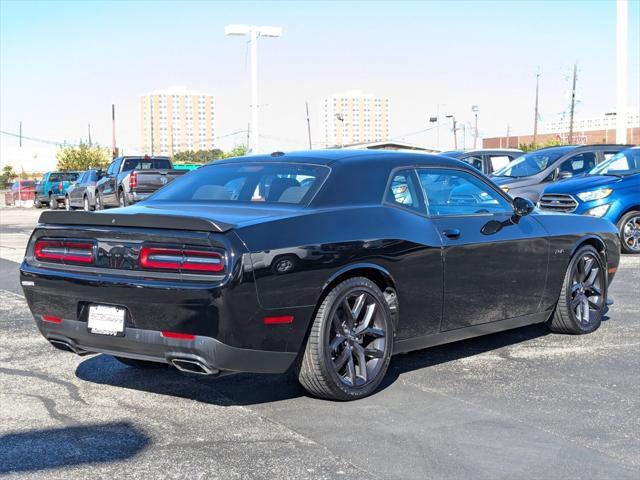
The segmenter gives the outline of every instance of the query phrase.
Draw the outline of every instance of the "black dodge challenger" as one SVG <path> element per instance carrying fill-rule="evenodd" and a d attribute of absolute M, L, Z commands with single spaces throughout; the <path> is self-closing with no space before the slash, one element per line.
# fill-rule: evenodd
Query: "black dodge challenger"
<path fill-rule="evenodd" d="M 29 242 L 20 273 L 25 295 L 40 332 L 56 347 L 79 354 L 101 352 L 111 354 L 124 363 L 141 369 L 168 363 L 185 372 L 210 375 L 238 372 L 282 373 L 294 367 L 302 386 L 315 396 L 340 400 L 356 399 L 372 393 L 385 375 L 391 355 L 544 321 L 555 332 L 582 334 L 597 330 L 606 307 L 608 286 L 617 270 L 620 248 L 616 227 L 599 218 L 538 212 L 528 200 L 510 198 L 478 171 L 461 162 L 439 156 L 375 151 L 333 150 L 264 155 L 218 161 L 181 177 L 138 205 L 104 212 L 44 212 Z"/>

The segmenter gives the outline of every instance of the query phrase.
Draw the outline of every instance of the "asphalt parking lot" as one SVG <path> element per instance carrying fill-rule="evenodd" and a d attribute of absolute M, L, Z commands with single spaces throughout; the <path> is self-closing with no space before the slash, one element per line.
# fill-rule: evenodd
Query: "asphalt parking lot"
<path fill-rule="evenodd" d="M 383 388 L 370 398 L 350 403 L 327 402 L 307 397 L 292 375 L 239 375 L 213 379 L 186 377 L 169 368 L 138 372 L 105 355 L 80 357 L 52 349 L 38 333 L 19 288 L 18 269 L 27 239 L 40 212 L 35 210 L 0 210 L 0 475 L 10 473 L 21 478 L 297 478 L 389 478 L 408 479 L 469 478 L 482 479 L 543 478 L 640 479 L 640 256 L 624 256 L 610 295 L 616 300 L 601 328 L 595 334 L 580 337 L 550 334 L 541 325 L 394 357 Z"/>

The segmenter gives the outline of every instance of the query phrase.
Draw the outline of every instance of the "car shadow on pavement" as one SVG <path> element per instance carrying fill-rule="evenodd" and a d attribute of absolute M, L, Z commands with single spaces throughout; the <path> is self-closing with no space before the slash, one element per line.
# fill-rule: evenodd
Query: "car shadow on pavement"
<path fill-rule="evenodd" d="M 128 422 L 116 422 L 90 425 L 71 426 L 11 433 L 0 436 L 0 474 L 23 472 L 31 472 L 68 466 L 125 460 L 132 457 L 150 445 L 150 438 Z"/>
<path fill-rule="evenodd" d="M 111 356 L 103 354 L 89 358 L 81 362 L 76 370 L 76 377 L 85 381 L 183 398 L 223 406 L 252 405 L 286 400 L 306 395 L 292 371 L 281 375 L 244 373 L 218 377 L 206 377 L 185 375 L 170 367 L 160 369 L 140 370 L 123 365 Z M 401 374 L 480 354 L 531 340 L 548 334 L 549 330 L 543 325 L 533 325 L 508 331 L 421 350 L 393 357 L 389 370 L 380 387 L 382 389 L 391 386 Z"/>

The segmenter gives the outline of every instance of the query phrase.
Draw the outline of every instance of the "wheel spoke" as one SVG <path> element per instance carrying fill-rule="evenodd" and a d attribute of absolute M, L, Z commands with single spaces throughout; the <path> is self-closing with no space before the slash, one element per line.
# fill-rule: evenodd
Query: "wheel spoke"
<path fill-rule="evenodd" d="M 366 335 L 376 338 L 381 338 L 385 337 L 385 333 L 382 329 L 374 327 L 369 327 L 371 328 L 368 328 L 362 332 L 361 336 L 368 336 Z"/>
<path fill-rule="evenodd" d="M 580 289 L 580 285 L 579 282 L 575 282 L 574 284 L 573 282 L 571 289 L 571 293 L 574 294 Z"/>
<path fill-rule="evenodd" d="M 350 330 L 353 326 L 354 322 L 353 313 L 351 307 L 348 302 L 348 298 L 345 298 L 342 303 L 342 308 L 344 312 L 346 319 L 346 325 L 348 330 Z"/>
<path fill-rule="evenodd" d="M 585 276 L 584 261 L 584 257 L 581 257 L 578 261 L 576 265 L 576 269 L 577 279 L 580 283 L 584 280 Z"/>
<path fill-rule="evenodd" d="M 341 353 L 334 361 L 334 365 L 337 372 L 339 372 L 344 366 L 351 357 L 351 352 L 349 348 L 345 347 L 343 351 Z"/>
<path fill-rule="evenodd" d="M 360 345 L 356 343 L 355 345 L 354 343 L 355 358 L 357 358 L 359 376 L 366 382 L 368 378 L 367 373 L 366 363 L 365 352 L 364 348 Z"/>
<path fill-rule="evenodd" d="M 349 354 L 347 365 L 347 369 L 348 381 L 349 379 L 351 383 L 354 387 L 356 384 L 356 378 L 355 365 L 353 357 L 353 356 L 350 351 Z"/>
<path fill-rule="evenodd" d="M 367 305 L 364 317 L 362 321 L 358 326 L 354 334 L 358 336 L 369 327 L 373 318 L 376 306 L 375 302 Z"/>
<path fill-rule="evenodd" d="M 346 332 L 344 327 L 339 317 L 336 312 L 333 317 L 333 324 L 337 334 L 340 335 L 345 336 Z"/>
<path fill-rule="evenodd" d="M 385 355 L 383 351 L 376 348 L 366 348 L 364 354 L 365 352 L 365 356 L 373 358 L 381 358 Z"/>
<path fill-rule="evenodd" d="M 594 266 L 594 260 L 590 257 L 586 257 L 584 267 L 584 282 L 589 277 Z"/>
<path fill-rule="evenodd" d="M 589 287 L 593 285 L 598 276 L 599 272 L 599 268 L 595 267 L 590 270 L 590 271 L 588 276 L 585 281 L 585 286 Z"/>
<path fill-rule="evenodd" d="M 360 314 L 365 303 L 366 295 L 363 293 L 357 297 L 353 308 L 351 312 L 352 316 L 355 322 L 359 318 Z"/>
<path fill-rule="evenodd" d="M 581 305 L 582 314 L 581 317 L 581 321 L 584 323 L 588 323 L 589 319 L 589 304 L 588 300 L 586 296 L 582 296 Z"/>
<path fill-rule="evenodd" d="M 597 296 L 601 296 L 602 294 L 600 289 L 594 285 L 588 287 L 587 291 L 591 293 L 590 297 L 591 296 L 595 295 Z"/>
<path fill-rule="evenodd" d="M 588 303 L 589 307 L 595 310 L 599 310 L 600 306 L 599 304 L 589 298 L 588 299 Z"/>
<path fill-rule="evenodd" d="M 336 335 L 336 336 L 330 344 L 330 352 L 334 352 L 341 344 L 345 342 L 346 338 L 345 336 L 340 335 Z"/>

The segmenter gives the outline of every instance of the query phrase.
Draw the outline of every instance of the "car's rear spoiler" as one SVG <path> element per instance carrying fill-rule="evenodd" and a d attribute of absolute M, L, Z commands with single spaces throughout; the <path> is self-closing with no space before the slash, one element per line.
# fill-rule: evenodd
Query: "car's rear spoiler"
<path fill-rule="evenodd" d="M 101 212 L 96 213 L 81 211 L 64 211 L 60 212 L 54 211 L 45 211 L 40 216 L 39 223 L 57 225 L 115 226 L 181 230 L 223 232 L 233 229 L 234 225 L 199 217 L 162 214 L 153 214 L 135 213 L 129 214 Z"/>

